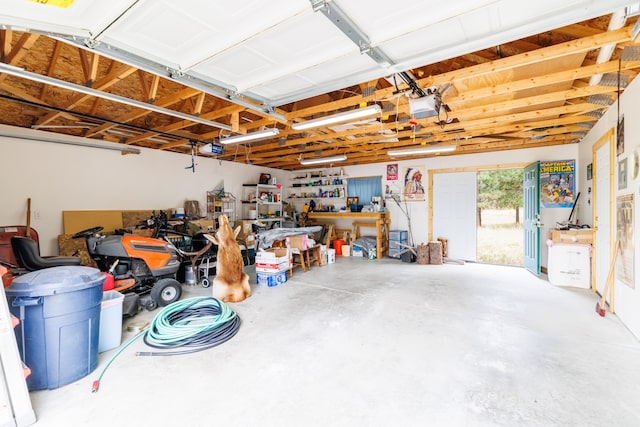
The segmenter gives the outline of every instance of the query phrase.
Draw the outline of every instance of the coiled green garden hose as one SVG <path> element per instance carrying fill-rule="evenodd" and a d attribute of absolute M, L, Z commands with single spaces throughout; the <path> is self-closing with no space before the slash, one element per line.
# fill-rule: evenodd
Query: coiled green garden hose
<path fill-rule="evenodd" d="M 238 332 L 241 322 L 235 311 L 223 302 L 213 297 L 196 297 L 177 301 L 163 308 L 154 318 L 144 337 L 144 342 L 151 347 L 159 349 L 170 349 L 184 347 L 188 348 L 180 351 L 146 352 L 138 352 L 137 355 L 145 356 L 186 354 L 201 351 L 221 344 L 230 339 Z"/>
<path fill-rule="evenodd" d="M 187 346 L 187 350 L 177 351 L 145 352 L 137 352 L 136 355 L 142 356 L 175 355 L 198 352 L 221 344 L 232 338 L 239 330 L 241 321 L 236 312 L 223 302 L 213 297 L 195 297 L 177 301 L 166 306 L 156 315 L 147 329 L 141 331 L 124 344 L 110 359 L 101 371 L 98 377 L 92 384 L 92 393 L 97 392 L 102 378 L 108 368 L 119 354 L 120 354 L 140 336 L 144 336 L 144 341 L 148 346 L 159 349 L 170 349 Z"/>

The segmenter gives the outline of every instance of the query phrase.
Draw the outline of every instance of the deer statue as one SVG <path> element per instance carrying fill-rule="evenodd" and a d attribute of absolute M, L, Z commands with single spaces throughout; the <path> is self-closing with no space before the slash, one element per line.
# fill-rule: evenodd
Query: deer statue
<path fill-rule="evenodd" d="M 244 264 L 239 245 L 236 240 L 241 227 L 237 227 L 235 231 L 231 228 L 227 215 L 222 215 L 218 217 L 219 227 L 213 236 L 205 233 L 206 238 L 218 246 L 216 270 L 216 276 L 213 282 L 213 296 L 218 299 L 224 302 L 240 302 L 251 296 L 251 291 L 249 283 L 249 277 L 244 271 Z"/>

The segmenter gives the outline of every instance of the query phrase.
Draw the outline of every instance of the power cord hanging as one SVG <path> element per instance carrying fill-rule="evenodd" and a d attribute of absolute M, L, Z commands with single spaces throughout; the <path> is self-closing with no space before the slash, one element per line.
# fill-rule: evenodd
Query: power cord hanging
<path fill-rule="evenodd" d="M 191 165 L 184 168 L 187 169 L 191 169 L 194 174 L 195 172 L 195 168 L 196 164 L 195 159 L 195 148 L 197 144 L 197 140 L 192 139 L 190 140 L 191 150 Z"/>

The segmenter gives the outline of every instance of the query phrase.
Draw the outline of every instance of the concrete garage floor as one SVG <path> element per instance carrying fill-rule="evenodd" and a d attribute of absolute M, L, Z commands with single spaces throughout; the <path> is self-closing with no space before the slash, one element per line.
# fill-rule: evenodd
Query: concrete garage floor
<path fill-rule="evenodd" d="M 374 261 L 339 256 L 336 263 L 303 273 L 298 269 L 286 284 L 271 288 L 253 286 L 253 297 L 232 306 L 244 321 L 238 335 L 223 345 L 197 354 L 169 357 L 135 357 L 135 351 L 148 349 L 140 339 L 115 359 L 103 379 L 98 393 L 91 394 L 91 383 L 116 349 L 101 354 L 97 371 L 74 383 L 55 390 L 30 393 L 39 426 L 542 426 L 640 426 L 640 344 L 615 315 L 598 316 L 595 310 L 596 296 L 588 290 L 555 287 L 520 268 L 475 264 L 438 266 L 409 264 L 389 259 Z M 210 294 L 210 288 L 185 287 L 185 297 Z M 131 321 L 150 320 L 157 312 L 142 312 Z M 124 340 L 133 335 L 125 331 Z"/>

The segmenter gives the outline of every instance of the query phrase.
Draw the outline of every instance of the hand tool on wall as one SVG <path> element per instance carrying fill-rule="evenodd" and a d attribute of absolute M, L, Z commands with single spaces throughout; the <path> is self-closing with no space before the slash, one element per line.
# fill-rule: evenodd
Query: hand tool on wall
<path fill-rule="evenodd" d="M 25 237 L 30 237 L 30 232 L 31 232 L 30 228 L 31 214 L 31 198 L 27 198 L 27 206 L 26 223 Z"/>
<path fill-rule="evenodd" d="M 615 246 L 614 251 L 611 257 L 608 275 L 605 283 L 605 287 L 603 291 L 601 301 L 597 302 L 596 307 L 596 312 L 602 317 L 604 317 L 606 312 L 606 298 L 609 291 L 611 294 L 611 299 L 613 296 L 613 284 L 615 268 L 615 264 L 617 257 L 618 252 L 620 248 L 620 243 L 617 239 Z"/>

